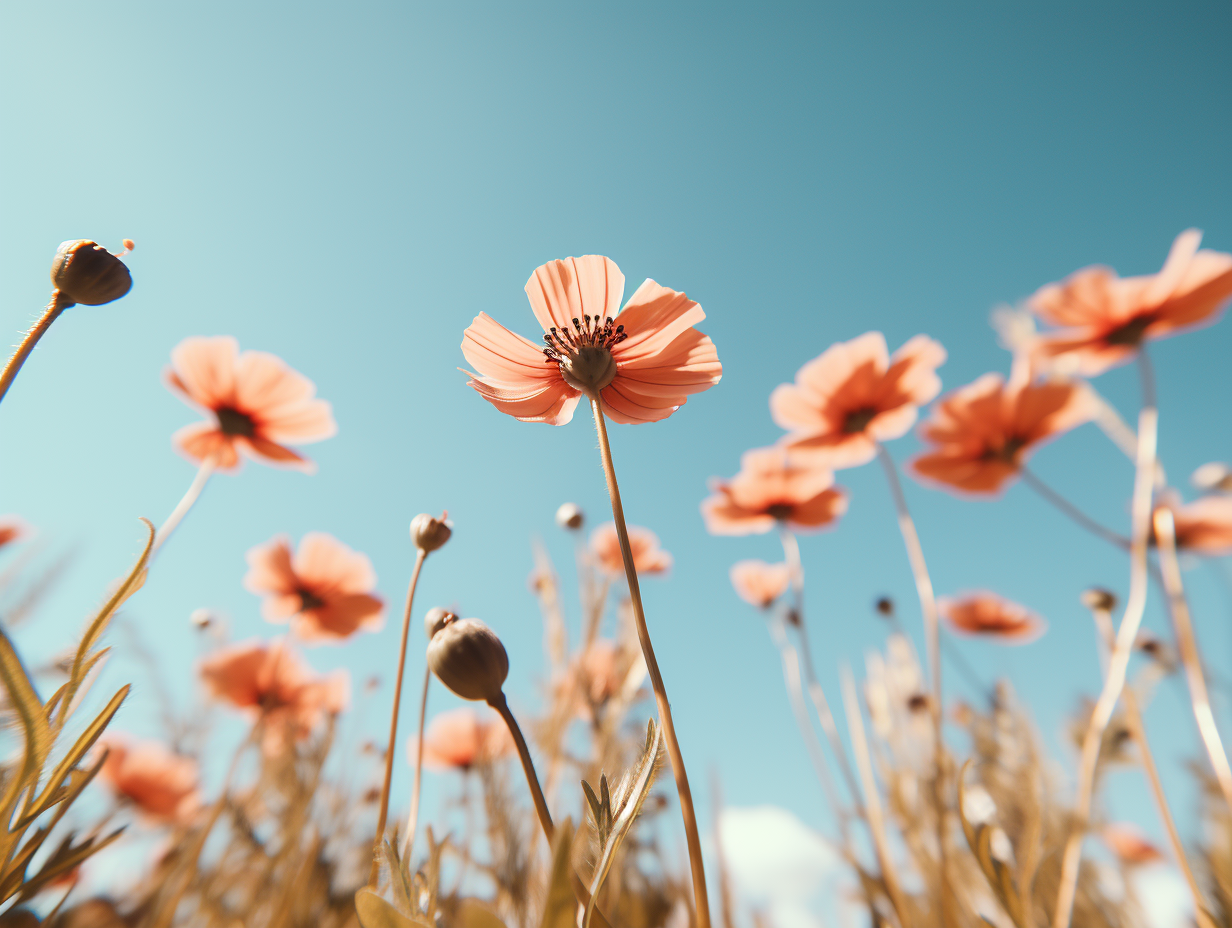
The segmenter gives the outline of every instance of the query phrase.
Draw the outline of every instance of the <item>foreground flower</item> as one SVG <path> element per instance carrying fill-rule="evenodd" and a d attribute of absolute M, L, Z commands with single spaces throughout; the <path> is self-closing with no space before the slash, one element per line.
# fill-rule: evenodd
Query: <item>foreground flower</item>
<path fill-rule="evenodd" d="M 767 608 L 788 589 L 791 579 L 791 568 L 787 563 L 771 564 L 758 560 L 745 560 L 737 563 L 730 569 L 730 579 L 738 595 L 748 603 L 762 609 Z"/>
<path fill-rule="evenodd" d="M 657 536 L 650 530 L 637 526 L 628 526 L 630 547 L 635 569 L 638 574 L 660 574 L 669 570 L 673 562 L 672 556 L 660 548 Z M 591 552 L 602 569 L 612 575 L 624 574 L 624 564 L 615 523 L 606 523 L 593 530 L 590 540 Z"/>
<path fill-rule="evenodd" d="M 664 419 L 686 402 L 687 395 L 705 390 L 719 381 L 723 370 L 711 339 L 692 328 L 706 317 L 700 306 L 682 294 L 646 280 L 620 311 L 625 277 L 610 258 L 592 255 L 553 261 L 538 268 L 524 287 L 535 315 L 545 332 L 546 349 L 508 330 L 482 312 L 465 331 L 461 349 L 475 370 L 468 384 L 500 410 L 520 420 L 562 425 L 570 421 L 581 395 L 598 394 L 604 413 L 615 422 L 638 423 Z"/>
<path fill-rule="evenodd" d="M 935 371 L 947 357 L 940 344 L 922 335 L 912 338 L 890 357 L 883 334 L 872 331 L 850 341 L 836 344 L 798 370 L 794 384 L 782 384 L 771 394 L 770 407 L 775 423 L 791 432 L 782 443 L 794 452 L 812 455 L 822 464 L 833 469 L 858 466 L 875 458 L 877 443 L 903 436 L 916 421 L 918 407 L 934 399 L 942 385 Z"/>
<path fill-rule="evenodd" d="M 1150 842 L 1133 826 L 1122 823 L 1114 823 L 1105 826 L 1099 834 L 1104 842 L 1123 865 L 1128 867 L 1139 866 L 1163 860 L 1165 855 L 1154 845 Z"/>
<path fill-rule="evenodd" d="M 742 456 L 740 472 L 728 482 L 714 482 L 715 494 L 703 501 L 701 509 L 708 531 L 718 535 L 742 535 L 767 532 L 782 523 L 801 530 L 816 530 L 831 524 L 846 511 L 847 499 L 844 491 L 833 486 L 833 472 L 821 466 L 798 464 L 782 447 L 749 450 Z"/>
<path fill-rule="evenodd" d="M 948 489 L 981 494 L 995 494 L 1016 476 L 1028 457 L 1038 446 L 1094 417 L 1094 401 L 1084 385 L 1067 383 L 1029 383 L 1024 380 L 1012 380 L 1007 384 L 999 374 L 988 374 L 942 398 L 929 419 L 920 427 L 920 436 L 935 449 L 916 458 L 909 465 L 915 476 Z"/>
<path fill-rule="evenodd" d="M 1174 492 L 1160 493 L 1157 506 L 1171 510 L 1174 520 L 1175 542 L 1177 549 L 1209 556 L 1221 556 L 1232 554 L 1232 496 L 1205 496 L 1185 505 Z"/>
<path fill-rule="evenodd" d="M 20 540 L 28 534 L 28 527 L 24 521 L 15 516 L 0 516 L 0 548 Z"/>
<path fill-rule="evenodd" d="M 268 621 L 279 623 L 290 621 L 292 632 L 301 640 L 307 642 L 340 641 L 360 630 L 375 631 L 383 626 L 383 601 L 373 593 L 376 583 L 376 576 L 369 559 L 325 533 L 306 534 L 293 554 L 288 538 L 281 536 L 251 550 L 247 556 L 250 569 L 244 580 L 245 587 L 252 592 L 265 595 L 261 613 Z"/>
<path fill-rule="evenodd" d="M 285 445 L 310 443 L 332 437 L 337 431 L 329 403 L 314 397 L 315 385 L 271 353 L 255 351 L 239 352 L 237 340 L 230 337 L 190 337 L 179 344 L 172 352 L 172 365 L 164 375 L 168 386 L 189 404 L 212 416 L 214 420 L 187 426 L 173 435 L 174 446 L 188 458 L 201 463 L 212 459 L 217 469 L 232 470 L 239 466 L 241 453 L 266 463 L 312 471 L 313 463 Z"/>
<path fill-rule="evenodd" d="M 497 717 L 482 717 L 473 709 L 465 707 L 438 714 L 427 727 L 424 739 L 423 761 L 426 767 L 439 771 L 458 770 L 466 772 L 478 764 L 492 762 L 513 752 L 514 745 L 507 726 Z M 408 753 L 413 765 L 418 749 L 418 737 L 413 737 L 408 744 Z"/>
<path fill-rule="evenodd" d="M 995 638 L 1005 643 L 1024 644 L 1034 640 L 1043 634 L 1047 626 L 1044 620 L 1019 604 L 1004 599 L 992 593 L 980 591 L 957 598 L 940 597 L 937 602 L 938 611 L 953 631 L 963 634 Z"/>
<path fill-rule="evenodd" d="M 1132 358 L 1144 342 L 1217 320 L 1220 309 L 1232 295 L 1232 255 L 1200 249 L 1201 232 L 1192 228 L 1178 236 L 1160 273 L 1120 279 L 1110 268 L 1096 266 L 1080 270 L 1062 282 L 1043 287 L 1029 300 L 1032 309 L 1044 320 L 1061 328 L 1042 337 L 1037 350 L 1048 357 L 1072 356 L 1080 373 L 1091 377 Z"/>
<path fill-rule="evenodd" d="M 168 824 L 186 823 L 200 807 L 198 764 L 190 758 L 174 754 L 158 741 L 134 741 L 117 733 L 103 737 L 99 744 L 108 752 L 99 776 L 117 796 L 133 804 L 144 817 L 152 822 Z"/>

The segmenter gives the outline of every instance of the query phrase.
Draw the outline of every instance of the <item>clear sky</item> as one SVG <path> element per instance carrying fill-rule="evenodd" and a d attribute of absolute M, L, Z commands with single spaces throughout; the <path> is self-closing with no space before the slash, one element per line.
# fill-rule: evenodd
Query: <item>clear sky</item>
<path fill-rule="evenodd" d="M 171 348 L 186 335 L 230 334 L 303 370 L 334 405 L 340 435 L 306 450 L 320 465 L 315 477 L 255 467 L 215 479 L 127 612 L 184 712 L 193 700 L 191 611 L 204 605 L 229 615 L 236 638 L 273 633 L 241 585 L 246 550 L 280 532 L 327 531 L 370 555 L 395 612 L 413 560 L 406 527 L 414 513 L 449 508 L 457 534 L 424 571 L 421 607 L 454 603 L 499 631 L 512 657 L 511 700 L 523 711 L 534 708 L 542 662 L 540 616 L 526 585 L 536 535 L 566 564 L 571 550 L 551 516 L 568 499 L 601 518 L 607 505 L 592 428 L 584 415 L 565 428 L 515 422 L 482 402 L 459 372 L 461 331 L 480 310 L 536 338 L 522 284 L 539 263 L 573 254 L 609 254 L 635 285 L 648 276 L 701 302 L 725 369 L 722 382 L 661 424 L 611 429 L 629 520 L 653 528 L 677 562 L 671 578 L 644 583 L 648 614 L 705 819 L 712 768 L 732 805 L 776 802 L 823 831 L 829 821 L 785 700 L 777 657 L 759 617 L 732 594 L 726 572 L 738 558 L 778 558 L 774 538 L 710 538 L 697 512 L 709 477 L 734 474 L 741 451 L 777 440 L 767 395 L 831 343 L 877 327 L 893 347 L 922 331 L 948 347 L 947 389 L 1009 364 L 987 323 L 989 311 L 1091 262 L 1131 274 L 1158 270 L 1176 233 L 1196 225 L 1209 247 L 1232 252 L 1232 118 L 1231 9 L 1226 3 L 792 4 L 129 3 L 4 4 L 0 34 L 0 329 L 11 344 L 48 298 L 47 265 L 62 239 L 136 240 L 133 293 L 114 305 L 70 309 L 32 357 L 0 410 L 0 513 L 18 513 L 38 528 L 46 559 L 72 551 L 71 570 L 18 640 L 33 663 L 59 649 L 139 549 L 138 515 L 161 521 L 194 476 L 168 438 L 196 416 L 159 383 Z M 1092 583 L 1125 591 L 1126 562 L 1017 486 L 996 502 L 968 502 L 911 483 L 907 489 L 939 591 L 988 586 L 1041 612 L 1052 624 L 1045 638 L 1019 650 L 966 640 L 957 646 L 985 677 L 1008 674 L 1055 748 L 1067 714 L 1099 681 L 1092 629 L 1076 595 Z M 919 610 L 881 473 L 871 466 L 839 475 L 853 501 L 840 529 L 803 540 L 816 662 L 835 701 L 840 662 L 855 664 L 885 635 L 869 604 L 888 592 L 919 641 Z M 1164 464 L 1176 484 L 1206 460 L 1232 458 L 1228 424 L 1232 322 L 1157 345 Z M 1037 471 L 1103 521 L 1125 530 L 1132 468 L 1096 429 L 1085 427 L 1037 455 Z M 1206 563 L 1187 574 L 1206 660 L 1232 677 L 1232 600 L 1227 563 Z M 1146 718 L 1188 834 L 1197 820 L 1181 764 L 1200 750 L 1184 701 L 1165 689 Z M 389 695 L 397 620 L 382 633 L 309 653 L 314 664 L 386 680 L 353 737 L 380 736 Z M 107 685 L 136 681 L 119 726 L 155 732 L 160 701 L 118 634 Z M 1136 771 L 1111 778 L 1113 811 L 1160 833 Z M 1124 368 L 1097 382 L 1128 418 L 1136 414 L 1137 380 Z M 918 447 L 910 436 L 891 446 L 900 462 Z M 399 769 L 394 801 L 405 802 L 410 774 Z M 1153 599 L 1146 624 L 1168 627 Z M 430 782 L 429 809 L 449 783 Z"/>

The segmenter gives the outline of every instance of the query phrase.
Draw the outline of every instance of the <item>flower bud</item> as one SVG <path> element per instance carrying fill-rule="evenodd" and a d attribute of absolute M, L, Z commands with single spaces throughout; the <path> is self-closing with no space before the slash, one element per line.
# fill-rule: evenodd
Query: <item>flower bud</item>
<path fill-rule="evenodd" d="M 51 280 L 58 294 L 74 303 L 89 305 L 101 305 L 123 297 L 130 290 L 132 283 L 130 272 L 123 262 L 100 245 L 90 240 L 64 241 L 58 249 L 51 268 Z"/>
<path fill-rule="evenodd" d="M 426 635 L 430 641 L 439 631 L 447 625 L 458 620 L 458 616 L 454 613 L 441 607 L 434 607 L 427 612 L 424 619 Z"/>
<path fill-rule="evenodd" d="M 877 599 L 874 604 L 875 611 L 881 616 L 892 619 L 895 615 L 895 606 L 893 600 L 887 596 L 882 596 Z"/>
<path fill-rule="evenodd" d="M 503 698 L 502 687 L 509 670 L 508 655 L 499 639 L 486 625 L 475 619 L 464 619 L 448 623 L 434 635 L 427 649 L 427 662 L 430 669 L 451 691 L 465 699 L 493 702 Z"/>
<path fill-rule="evenodd" d="M 1080 597 L 1082 605 L 1092 611 L 1111 612 L 1117 607 L 1117 596 L 1110 591 L 1100 588 L 1090 588 L 1082 593 Z"/>
<path fill-rule="evenodd" d="M 1232 470 L 1224 462 L 1211 462 L 1198 467 L 1191 476 L 1191 482 L 1196 488 L 1205 492 L 1220 492 L 1227 493 L 1232 492 Z"/>
<path fill-rule="evenodd" d="M 561 505 L 556 512 L 555 519 L 557 523 L 562 529 L 577 530 L 583 526 L 584 520 L 584 513 L 575 503 L 568 502 Z"/>
<path fill-rule="evenodd" d="M 446 517 L 448 513 L 443 513 L 439 519 L 423 512 L 412 519 L 410 527 L 410 534 L 413 542 L 418 549 L 426 554 L 436 550 L 444 545 L 452 535 L 452 523 Z"/>

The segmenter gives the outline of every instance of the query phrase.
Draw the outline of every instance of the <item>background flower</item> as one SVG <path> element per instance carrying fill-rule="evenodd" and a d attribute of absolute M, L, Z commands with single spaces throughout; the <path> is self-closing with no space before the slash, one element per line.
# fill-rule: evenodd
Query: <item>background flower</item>
<path fill-rule="evenodd" d="M 771 564 L 758 560 L 744 560 L 733 565 L 730 571 L 730 579 L 735 590 L 740 597 L 750 604 L 765 609 L 788 589 L 791 579 L 791 568 L 785 563 Z"/>
<path fill-rule="evenodd" d="M 658 537 L 648 529 L 629 524 L 628 529 L 630 548 L 636 572 L 640 574 L 661 574 L 669 570 L 673 562 L 672 556 L 660 547 Z M 624 564 L 615 523 L 606 523 L 597 527 L 592 533 L 590 539 L 590 549 L 601 569 L 612 575 L 624 576 Z"/>
<path fill-rule="evenodd" d="M 728 482 L 713 483 L 714 494 L 702 502 L 702 514 L 709 532 L 720 535 L 740 535 L 768 532 L 781 522 L 795 529 L 816 530 L 831 524 L 846 511 L 847 499 L 844 491 L 833 487 L 833 473 L 822 466 L 798 462 L 782 447 L 749 450 L 742 456 L 740 472 Z"/>
<path fill-rule="evenodd" d="M 937 603 L 938 611 L 952 630 L 958 633 L 992 638 L 1006 643 L 1019 644 L 1030 642 L 1041 636 L 1047 628 L 1045 621 L 1024 607 L 987 591 L 978 591 L 955 598 L 939 597 Z"/>

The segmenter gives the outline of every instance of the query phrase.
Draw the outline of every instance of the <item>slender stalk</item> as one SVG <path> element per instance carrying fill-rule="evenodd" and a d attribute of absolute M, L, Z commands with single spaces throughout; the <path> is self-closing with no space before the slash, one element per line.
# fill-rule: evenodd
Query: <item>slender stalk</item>
<path fill-rule="evenodd" d="M 415 767 L 411 801 L 407 822 L 405 841 L 402 856 L 409 864 L 414 845 L 419 807 L 423 759 L 427 700 L 431 675 L 430 669 L 425 666 L 424 679 L 421 697 Z"/>
<path fill-rule="evenodd" d="M 216 467 L 215 458 L 209 457 L 201 465 L 188 489 L 180 501 L 157 531 L 151 552 L 151 557 L 159 550 L 194 505 L 204 489 Z"/>
<path fill-rule="evenodd" d="M 599 441 L 600 452 L 630 593 L 640 643 L 655 694 L 662 729 L 678 792 L 689 854 L 698 928 L 710 928 L 710 916 L 700 838 L 687 774 L 675 730 L 666 690 L 649 634 L 633 559 L 603 413 L 597 393 L 589 396 Z"/>
<path fill-rule="evenodd" d="M 1124 550 L 1130 549 L 1130 540 L 1109 529 L 1088 516 L 1077 507 L 1055 491 L 1025 466 L 1021 466 L 1018 471 L 1025 483 L 1043 498 L 1084 529 Z"/>
<path fill-rule="evenodd" d="M 388 811 L 394 759 L 396 751 L 397 728 L 408 641 L 409 628 L 416 586 L 427 552 L 421 548 L 417 550 L 416 558 L 408 588 L 402 628 L 388 743 L 385 759 L 385 769 L 368 888 L 376 889 L 379 877 L 381 849 Z"/>
<path fill-rule="evenodd" d="M 26 334 L 0 373 L 0 403 L 2 401 L 17 374 L 38 342 L 62 312 L 75 304 L 56 290 L 42 315 Z"/>

